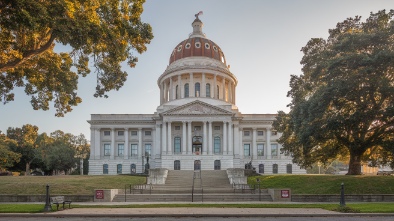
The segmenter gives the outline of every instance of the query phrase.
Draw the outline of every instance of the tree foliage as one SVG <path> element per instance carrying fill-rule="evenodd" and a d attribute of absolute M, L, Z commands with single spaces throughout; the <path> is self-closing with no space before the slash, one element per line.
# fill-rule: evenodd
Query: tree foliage
<path fill-rule="evenodd" d="M 22 126 L 22 128 L 13 128 L 9 127 L 7 130 L 7 137 L 15 141 L 17 145 L 12 145 L 11 148 L 12 151 L 20 154 L 21 156 L 20 163 L 23 165 L 26 172 L 26 176 L 30 174 L 30 166 L 33 161 L 37 158 L 36 152 L 37 146 L 36 142 L 38 135 L 38 127 L 28 124 Z"/>
<path fill-rule="evenodd" d="M 87 75 L 91 72 L 88 65 L 91 57 L 97 76 L 97 85 L 94 97 L 107 97 L 106 92 L 122 87 L 127 77 L 127 73 L 121 70 L 121 63 L 127 60 L 128 66 L 135 67 L 138 58 L 133 55 L 133 52 L 143 53 L 153 37 L 150 25 L 142 22 L 140 18 L 143 11 L 144 0 L 44 0 L 38 1 L 26 0 L 0 0 L 0 101 L 4 103 L 14 100 L 13 87 L 24 87 L 25 93 L 31 97 L 31 104 L 35 110 L 42 109 L 49 110 L 49 102 L 53 101 L 56 109 L 56 116 L 62 116 L 73 109 L 72 107 L 83 101 L 77 94 L 78 77 Z M 58 43 L 69 46 L 73 49 L 68 53 L 55 53 L 54 46 Z"/>
<path fill-rule="evenodd" d="M 283 134 L 279 141 L 283 146 L 283 151 L 293 154 L 294 162 L 304 167 L 309 167 L 315 162 L 327 163 L 340 155 L 350 155 L 348 174 L 361 174 L 361 161 L 381 161 L 385 163 L 392 160 L 394 152 L 394 23 L 393 19 L 394 11 L 387 12 L 383 10 L 376 13 L 371 13 L 364 23 L 360 17 L 349 18 L 337 24 L 336 28 L 330 30 L 328 39 L 312 38 L 302 50 L 304 55 L 301 61 L 303 74 L 299 76 L 291 76 L 290 85 L 291 89 L 287 95 L 293 99 L 289 105 L 291 109 L 289 113 L 279 112 L 277 119 L 274 123 L 274 127 Z"/>
<path fill-rule="evenodd" d="M 0 172 L 13 166 L 15 162 L 16 163 L 20 161 L 20 159 L 21 155 L 10 150 L 10 146 L 16 146 L 16 142 L 6 137 L 4 133 L 3 135 L 0 130 Z"/>

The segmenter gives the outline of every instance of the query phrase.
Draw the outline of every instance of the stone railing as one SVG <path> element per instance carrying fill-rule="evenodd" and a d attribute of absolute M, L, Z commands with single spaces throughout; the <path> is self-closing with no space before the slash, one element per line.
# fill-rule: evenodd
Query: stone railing
<path fill-rule="evenodd" d="M 147 184 L 165 184 L 168 173 L 168 169 L 162 168 L 159 168 L 155 169 L 150 169 L 149 172 L 149 177 L 147 179 Z"/>

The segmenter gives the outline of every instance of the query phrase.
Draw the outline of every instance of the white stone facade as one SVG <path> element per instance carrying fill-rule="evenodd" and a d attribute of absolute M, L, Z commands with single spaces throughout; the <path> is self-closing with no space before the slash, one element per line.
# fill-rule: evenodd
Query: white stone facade
<path fill-rule="evenodd" d="M 154 114 L 92 114 L 89 122 L 91 126 L 91 155 L 89 161 L 89 175 L 142 173 L 149 159 L 149 168 L 161 168 L 187 170 L 193 170 L 198 169 L 207 170 L 235 168 L 244 168 L 246 163 L 251 162 L 258 173 L 267 174 L 284 174 L 288 173 L 299 174 L 305 173 L 305 170 L 292 163 L 292 158 L 279 153 L 281 146 L 276 141 L 280 135 L 271 129 L 275 114 L 241 114 L 236 106 L 236 87 L 238 82 L 227 66 L 221 49 L 202 34 L 202 23 L 197 17 L 193 24 L 193 32 L 188 39 L 178 44 L 171 55 L 170 64 L 158 80 L 158 85 L 160 89 L 160 105 Z"/>

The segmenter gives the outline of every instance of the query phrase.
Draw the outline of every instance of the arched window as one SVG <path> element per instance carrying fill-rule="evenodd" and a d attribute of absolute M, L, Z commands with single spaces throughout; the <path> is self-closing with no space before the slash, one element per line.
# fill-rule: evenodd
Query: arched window
<path fill-rule="evenodd" d="M 260 174 L 264 174 L 264 164 L 259 164 L 259 172 Z"/>
<path fill-rule="evenodd" d="M 214 154 L 220 154 L 221 150 L 221 141 L 220 137 L 215 137 L 214 140 Z"/>
<path fill-rule="evenodd" d="M 122 174 L 122 164 L 117 164 L 117 174 Z"/>
<path fill-rule="evenodd" d="M 292 164 L 287 164 L 286 169 L 286 170 L 288 174 L 292 174 Z"/>
<path fill-rule="evenodd" d="M 136 164 L 131 164 L 130 167 L 131 170 L 131 174 L 136 174 Z"/>
<path fill-rule="evenodd" d="M 188 83 L 184 85 L 184 96 L 185 98 L 189 97 L 189 84 Z"/>
<path fill-rule="evenodd" d="M 174 153 L 176 154 L 180 154 L 181 152 L 181 138 L 179 137 L 175 137 L 174 140 Z"/>
<path fill-rule="evenodd" d="M 176 94 L 175 95 L 177 100 L 178 98 L 178 85 L 176 85 Z"/>
<path fill-rule="evenodd" d="M 103 167 L 103 174 L 108 174 L 108 164 L 104 164 Z"/>
<path fill-rule="evenodd" d="M 175 160 L 174 163 L 174 170 L 180 170 L 180 165 L 181 167 L 180 162 L 179 160 Z"/>
<path fill-rule="evenodd" d="M 195 83 L 195 97 L 200 97 L 200 83 Z"/>
<path fill-rule="evenodd" d="M 210 88 L 211 90 L 210 85 L 208 82 L 206 85 L 206 97 L 211 97 Z"/>
<path fill-rule="evenodd" d="M 278 172 L 278 164 L 273 164 L 273 174 L 277 174 Z"/>
<path fill-rule="evenodd" d="M 220 89 L 219 91 L 219 85 L 217 85 L 217 94 L 216 98 L 219 99 L 219 93 Z"/>

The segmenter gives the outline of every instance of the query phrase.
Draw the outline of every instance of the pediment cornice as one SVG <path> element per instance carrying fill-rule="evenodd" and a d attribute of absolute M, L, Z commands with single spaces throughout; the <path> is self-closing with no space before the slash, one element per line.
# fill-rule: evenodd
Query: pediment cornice
<path fill-rule="evenodd" d="M 164 112 L 161 114 L 167 116 L 170 115 L 223 115 L 230 116 L 234 114 L 233 112 L 214 106 L 198 100 L 194 101 L 186 104 L 172 109 Z"/>

